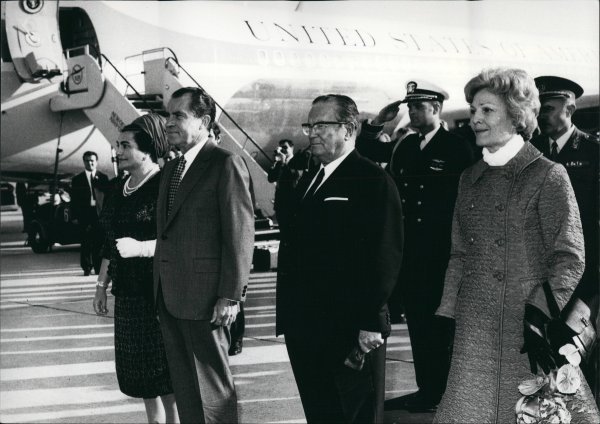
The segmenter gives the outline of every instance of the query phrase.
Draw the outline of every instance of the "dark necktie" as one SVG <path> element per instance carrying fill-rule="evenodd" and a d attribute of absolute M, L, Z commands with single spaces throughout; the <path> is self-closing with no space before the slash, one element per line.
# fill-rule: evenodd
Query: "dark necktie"
<path fill-rule="evenodd" d="M 184 156 L 181 156 L 178 160 L 178 162 L 170 180 L 168 196 L 168 203 L 167 216 L 169 216 L 176 195 L 182 178 L 183 171 L 185 167 L 186 162 Z"/>
<path fill-rule="evenodd" d="M 558 160 L 558 146 L 556 141 L 555 140 L 552 144 L 551 152 L 550 157 L 551 160 L 556 161 Z"/>
<path fill-rule="evenodd" d="M 422 150 L 427 146 L 422 144 L 425 140 L 425 136 L 422 134 L 420 134 L 419 137 L 419 146 L 420 150 Z"/>
<path fill-rule="evenodd" d="M 324 169 L 325 168 L 321 168 L 314 182 L 307 191 L 303 199 L 308 199 L 313 196 L 319 186 L 323 180 L 325 174 Z"/>
<path fill-rule="evenodd" d="M 96 197 L 94 179 L 94 174 L 90 174 L 90 188 L 92 199 L 90 202 L 90 204 L 95 203 L 97 199 Z"/>

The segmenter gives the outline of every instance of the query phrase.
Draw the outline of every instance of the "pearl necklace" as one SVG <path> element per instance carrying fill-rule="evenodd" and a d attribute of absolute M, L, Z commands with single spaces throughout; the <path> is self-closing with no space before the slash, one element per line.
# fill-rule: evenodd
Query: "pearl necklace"
<path fill-rule="evenodd" d="M 152 168 L 144 178 L 134 187 L 130 187 L 129 185 L 131 178 L 131 176 L 127 179 L 123 187 L 123 196 L 127 197 L 134 193 L 136 191 L 147 181 L 159 171 L 160 169 L 157 164 L 157 166 L 153 168 Z"/>

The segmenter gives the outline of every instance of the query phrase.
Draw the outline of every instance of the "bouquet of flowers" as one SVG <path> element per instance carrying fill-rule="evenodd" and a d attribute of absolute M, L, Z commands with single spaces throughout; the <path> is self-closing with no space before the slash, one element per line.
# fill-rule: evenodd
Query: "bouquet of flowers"
<path fill-rule="evenodd" d="M 518 401 L 515 408 L 517 424 L 571 424 L 571 414 L 566 406 L 574 400 L 574 396 L 581 385 L 581 377 L 578 369 L 581 358 L 576 347 L 568 343 L 560 349 L 559 353 L 567 358 L 568 363 L 546 375 L 523 381 L 518 388 L 522 396 Z M 570 408 L 575 408 L 574 403 Z"/>

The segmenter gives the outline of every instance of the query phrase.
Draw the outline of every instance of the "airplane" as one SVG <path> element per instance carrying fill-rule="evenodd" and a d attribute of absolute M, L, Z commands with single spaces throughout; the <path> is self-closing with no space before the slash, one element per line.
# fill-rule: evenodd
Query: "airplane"
<path fill-rule="evenodd" d="M 110 151 L 120 128 L 145 112 L 163 110 L 173 91 L 182 86 L 200 85 L 218 102 L 218 121 L 223 130 L 222 145 L 244 156 L 254 181 L 257 206 L 267 216 L 273 215 L 273 185 L 266 181 L 266 170 L 270 167 L 279 139 L 293 139 L 297 145 L 307 143 L 300 126 L 305 120 L 312 100 L 323 93 L 344 93 L 355 99 L 364 118 L 374 116 L 382 106 L 404 97 L 406 80 L 416 78 L 429 80 L 445 88 L 451 94 L 441 115 L 451 129 L 468 123 L 468 108 L 462 90 L 467 81 L 485 67 L 504 66 L 523 68 L 533 76 L 552 74 L 571 78 L 585 88 L 585 94 L 579 101 L 578 115 L 583 128 L 598 130 L 598 2 L 463 2 L 353 1 L 347 2 L 197 1 L 59 1 L 23 0 L 2 2 L 1 123 L 0 165 L 2 180 L 36 181 L 66 178 L 82 170 L 82 153 L 90 149 L 100 154 L 99 168 L 107 173 L 114 169 Z M 568 20 L 575 13 L 580 20 L 562 33 L 546 29 L 534 32 L 534 20 Z M 405 106 L 388 130 L 407 125 L 408 117 Z"/>

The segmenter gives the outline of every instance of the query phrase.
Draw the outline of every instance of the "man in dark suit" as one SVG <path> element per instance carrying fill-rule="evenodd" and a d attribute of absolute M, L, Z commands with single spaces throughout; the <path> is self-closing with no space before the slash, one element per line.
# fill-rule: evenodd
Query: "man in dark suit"
<path fill-rule="evenodd" d="M 403 408 L 416 412 L 434 411 L 446 388 L 453 342 L 454 322 L 449 319 L 440 319 L 434 315 L 442 296 L 444 278 L 449 259 L 452 217 L 460 173 L 473 162 L 473 153 L 467 142 L 443 128 L 440 118 L 443 102 L 449 95 L 441 88 L 426 81 L 409 81 L 407 85 L 407 94 L 404 100 L 395 102 L 383 108 L 372 122 L 363 123 L 362 132 L 357 142 L 358 151 L 375 161 L 388 163 L 387 169 L 394 179 L 401 197 L 404 212 L 405 248 L 399 283 L 390 300 L 390 307 L 393 323 L 400 319 L 400 303 L 404 306 L 413 355 L 418 392 L 386 401 L 385 409 L 398 409 Z M 419 132 L 407 136 L 399 142 L 381 143 L 377 139 L 383 128 L 384 123 L 396 117 L 401 103 L 407 103 L 411 127 Z"/>
<path fill-rule="evenodd" d="M 577 335 L 589 343 L 595 341 L 594 330 L 597 326 L 599 303 L 599 195 L 599 177 L 600 146 L 598 138 L 578 129 L 572 122 L 572 117 L 576 109 L 576 101 L 583 93 L 583 88 L 573 81 L 558 76 L 542 76 L 535 79 L 540 95 L 541 107 L 538 119 L 541 134 L 530 142 L 547 157 L 565 166 L 575 193 L 579 208 L 584 236 L 586 267 L 581 281 L 561 315 L 567 325 L 563 334 L 571 337 Z M 598 371 L 600 355 L 597 347 L 587 354 L 588 358 L 582 365 L 582 369 L 598 401 L 600 384 Z M 550 334 L 556 336 L 556 331 Z M 586 350 L 592 350 L 590 345 Z"/>
<path fill-rule="evenodd" d="M 70 190 L 73 216 L 80 227 L 81 233 L 80 264 L 86 276 L 90 275 L 92 268 L 97 275 L 99 273 L 101 261 L 100 252 L 103 240 L 102 230 L 98 218 L 102 207 L 103 197 L 109 185 L 109 178 L 97 169 L 98 155 L 92 151 L 86 151 L 83 155 L 85 171 L 73 177 Z"/>
<path fill-rule="evenodd" d="M 249 172 L 242 158 L 218 147 L 208 136 L 215 119 L 215 105 L 213 100 L 200 88 L 183 88 L 174 92 L 167 106 L 169 117 L 166 126 L 168 141 L 184 154 L 176 160 L 168 161 L 163 171 L 157 203 L 157 244 L 154 259 L 154 291 L 174 390 L 181 422 L 222 422 L 233 423 L 238 421 L 236 392 L 228 361 L 229 326 L 235 319 L 239 302 L 245 299 L 252 257 L 254 237 L 254 224 Z"/>
<path fill-rule="evenodd" d="M 386 340 L 391 328 L 386 302 L 397 280 L 402 253 L 402 227 L 400 199 L 392 181 L 380 167 L 359 155 L 354 148 L 358 125 L 358 110 L 353 100 L 343 95 L 328 95 L 315 98 L 303 130 L 309 137 L 312 154 L 321 162 L 319 173 L 305 173 L 298 184 L 290 221 L 282 232 L 278 268 L 277 295 L 277 334 L 283 334 L 305 413 L 308 422 L 381 422 L 383 415 Z M 366 352 L 363 368 L 359 370 L 343 365 L 350 352 L 357 353 Z"/>

